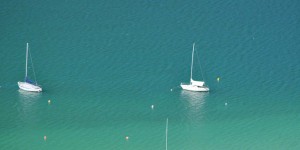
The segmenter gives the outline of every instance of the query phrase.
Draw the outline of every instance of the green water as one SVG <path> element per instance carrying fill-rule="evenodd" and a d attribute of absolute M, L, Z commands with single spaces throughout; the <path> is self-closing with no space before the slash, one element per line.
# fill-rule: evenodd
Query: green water
<path fill-rule="evenodd" d="M 210 150 L 229 149 L 299 149 L 300 125 L 299 91 L 300 79 L 300 57 L 299 1 L 245 1 L 239 0 L 231 2 L 221 1 L 72 1 L 65 1 L 4 1 L 0 7 L 0 61 L 0 149 L 129 149 L 165 149 L 166 118 L 169 118 L 168 135 L 168 149 Z M 197 57 L 200 61 L 204 78 L 211 91 L 207 93 L 199 93 L 184 91 L 179 88 L 180 82 L 189 82 L 192 42 L 196 43 Z M 37 80 L 43 88 L 43 93 L 29 93 L 18 89 L 17 82 L 24 80 L 25 68 L 25 51 L 27 42 L 29 42 Z M 195 61 L 194 78 L 202 80 L 198 61 Z M 28 70 L 32 77 L 32 66 Z M 51 104 L 47 104 L 50 98 Z M 216 81 L 219 76 L 220 82 Z M 124 139 L 128 136 L 129 140 Z"/>

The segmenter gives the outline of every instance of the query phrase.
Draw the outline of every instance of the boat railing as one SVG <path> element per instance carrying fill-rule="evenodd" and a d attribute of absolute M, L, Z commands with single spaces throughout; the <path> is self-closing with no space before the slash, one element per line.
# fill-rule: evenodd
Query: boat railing
<path fill-rule="evenodd" d="M 181 81 L 181 85 L 190 85 L 190 83 L 182 82 Z"/>

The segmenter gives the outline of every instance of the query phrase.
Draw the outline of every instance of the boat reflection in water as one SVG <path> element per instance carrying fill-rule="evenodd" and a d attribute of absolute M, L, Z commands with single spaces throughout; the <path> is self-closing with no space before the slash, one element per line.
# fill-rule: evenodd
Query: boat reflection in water
<path fill-rule="evenodd" d="M 42 93 L 30 92 L 19 89 L 18 92 L 19 92 L 19 96 L 20 100 L 28 101 L 28 102 L 36 100 L 39 98 L 40 98 L 40 97 Z"/>
<path fill-rule="evenodd" d="M 180 94 L 180 98 L 185 107 L 186 113 L 186 117 L 190 120 L 195 121 L 202 118 L 204 114 L 204 106 L 206 98 L 209 94 L 210 93 L 204 92 L 194 92 L 190 91 L 182 90 Z"/>
<path fill-rule="evenodd" d="M 19 116 L 21 120 L 22 121 L 26 124 L 34 124 L 37 120 L 37 115 L 39 114 L 38 110 L 39 108 L 38 103 L 37 103 L 40 98 L 42 93 L 30 92 L 19 89 L 18 91 L 19 95 L 19 101 L 17 105 L 17 109 L 19 113 Z"/>

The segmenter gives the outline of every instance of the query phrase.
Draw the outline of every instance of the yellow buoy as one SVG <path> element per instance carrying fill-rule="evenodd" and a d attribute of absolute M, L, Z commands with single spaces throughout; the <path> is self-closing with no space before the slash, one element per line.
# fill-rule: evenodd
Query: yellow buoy
<path fill-rule="evenodd" d="M 219 82 L 220 81 L 220 77 L 217 77 L 217 81 Z"/>

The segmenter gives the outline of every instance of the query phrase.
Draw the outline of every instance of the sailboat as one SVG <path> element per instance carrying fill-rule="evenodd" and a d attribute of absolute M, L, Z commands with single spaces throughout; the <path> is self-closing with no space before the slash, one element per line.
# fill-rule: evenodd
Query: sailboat
<path fill-rule="evenodd" d="M 183 87 L 181 88 L 185 90 L 192 91 L 205 92 L 209 91 L 209 89 L 206 85 L 205 87 L 205 82 L 203 81 L 199 81 L 193 80 L 193 63 L 194 57 L 195 43 L 193 43 L 192 59 L 191 66 L 191 73 L 190 82 L 189 84 L 185 83 L 181 83 L 181 85 L 179 86 Z"/>
<path fill-rule="evenodd" d="M 20 82 L 19 80 L 18 84 L 19 88 L 26 91 L 35 92 L 41 92 L 42 90 L 42 88 L 38 85 L 36 81 L 34 82 L 29 79 L 27 73 L 28 56 L 29 46 L 29 45 L 27 42 L 26 51 L 26 58 L 25 73 L 25 78 L 24 82 Z M 34 75 L 35 77 L 35 72 Z M 33 71 L 34 73 L 34 70 Z"/>

